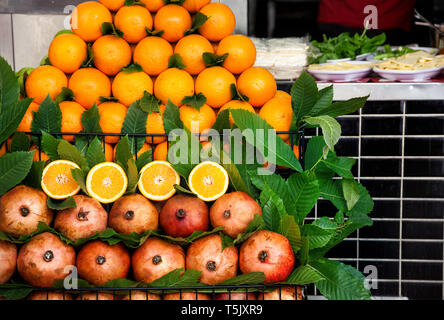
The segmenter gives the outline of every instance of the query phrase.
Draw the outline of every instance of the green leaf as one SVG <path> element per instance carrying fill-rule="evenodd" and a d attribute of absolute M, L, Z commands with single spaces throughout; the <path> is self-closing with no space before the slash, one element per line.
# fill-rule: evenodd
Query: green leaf
<path fill-rule="evenodd" d="M 94 104 L 94 106 L 84 112 L 81 117 L 81 122 L 83 127 L 83 131 L 81 132 L 88 133 L 102 133 L 102 130 L 100 126 L 100 116 L 98 108 L 96 104 Z"/>
<path fill-rule="evenodd" d="M 149 163 L 153 161 L 153 151 L 154 150 L 150 149 L 139 156 L 136 161 L 136 164 L 138 172 L 140 172 L 142 168 L 146 166 Z"/>
<path fill-rule="evenodd" d="M 184 36 L 186 36 L 197 32 L 200 27 L 201 27 L 208 21 L 209 17 L 200 12 L 198 12 L 194 17 L 192 28 L 185 31 Z"/>
<path fill-rule="evenodd" d="M 364 107 L 369 97 L 370 96 L 360 97 L 351 99 L 346 101 L 342 101 L 336 102 L 319 110 L 316 115 L 319 116 L 326 115 L 331 117 L 336 118 L 340 116 L 354 113 L 360 109 Z"/>
<path fill-rule="evenodd" d="M 265 274 L 262 272 L 255 272 L 251 273 L 243 274 L 220 283 L 217 285 L 224 286 L 233 286 L 252 285 L 256 285 L 263 284 L 265 281 Z"/>
<path fill-rule="evenodd" d="M 174 187 L 179 194 L 180 194 L 190 195 L 195 197 L 198 196 L 191 191 L 179 185 L 175 184 Z"/>
<path fill-rule="evenodd" d="M 302 245 L 301 231 L 293 216 L 287 215 L 282 217 L 279 230 L 278 232 L 288 239 L 292 247 L 294 253 L 296 253 L 301 249 Z"/>
<path fill-rule="evenodd" d="M 355 205 L 347 214 L 350 217 L 356 214 L 368 214 L 373 211 L 374 206 L 374 202 L 367 190 L 362 184 L 358 184 L 359 199 Z"/>
<path fill-rule="evenodd" d="M 47 206 L 51 209 L 61 211 L 67 209 L 77 208 L 77 206 L 75 201 L 73 197 L 69 197 L 68 199 L 61 201 L 54 200 L 50 198 L 47 199 Z"/>
<path fill-rule="evenodd" d="M 145 4 L 141 1 L 137 0 L 125 0 L 124 5 L 125 6 L 130 6 L 137 5 L 144 6 L 145 8 Z"/>
<path fill-rule="evenodd" d="M 148 37 L 152 36 L 163 37 L 161 36 L 165 33 L 164 32 L 163 30 L 152 30 L 146 27 L 145 30 L 147 34 Z"/>
<path fill-rule="evenodd" d="M 106 162 L 105 154 L 103 150 L 102 144 L 99 139 L 95 137 L 89 146 L 86 153 L 86 157 L 88 164 L 89 168 L 92 168 L 98 164 L 105 162 Z"/>
<path fill-rule="evenodd" d="M 80 169 L 71 169 L 71 173 L 73 178 L 81 188 L 81 189 L 85 195 L 89 195 L 88 194 L 86 186 L 86 177 L 85 172 Z"/>
<path fill-rule="evenodd" d="M 358 271 L 340 262 L 326 259 L 320 259 L 317 261 L 313 261 L 309 264 L 326 280 L 321 280 L 316 282 L 316 286 L 321 293 L 329 300 L 371 300 L 371 293 L 365 287 L 365 279 L 363 275 L 357 276 Z"/>
<path fill-rule="evenodd" d="M 307 265 L 309 261 L 310 243 L 309 237 L 306 236 L 302 236 L 302 245 L 301 249 L 299 253 L 299 260 L 301 265 Z"/>
<path fill-rule="evenodd" d="M 13 135 L 10 150 L 10 152 L 23 151 L 29 151 L 30 147 L 30 141 L 29 137 L 25 134 L 21 132 L 17 132 Z"/>
<path fill-rule="evenodd" d="M 99 99 L 100 103 L 113 102 L 118 102 L 120 101 L 116 98 L 112 97 L 106 97 L 103 96 L 99 97 Z"/>
<path fill-rule="evenodd" d="M 227 53 L 220 55 L 214 54 L 216 53 L 205 52 L 204 54 L 203 52 L 202 58 L 207 68 L 209 68 L 215 66 L 222 66 L 224 63 L 229 54 Z"/>
<path fill-rule="evenodd" d="M 286 281 L 287 284 L 294 285 L 299 285 L 299 286 L 311 284 L 325 279 L 318 271 L 309 265 L 302 265 L 295 269 L 291 274 Z"/>
<path fill-rule="evenodd" d="M 34 152 L 16 152 L 3 155 L 0 159 L 0 196 L 1 196 L 24 180 L 28 174 L 32 166 Z"/>
<path fill-rule="evenodd" d="M 6 283 L 8 284 L 0 284 L 0 297 L 2 297 L 6 299 L 7 300 L 20 300 L 24 299 L 33 292 L 34 289 L 30 286 L 26 284 Z"/>
<path fill-rule="evenodd" d="M 345 200 L 346 200 L 347 206 L 348 211 L 351 211 L 355 206 L 358 201 L 359 201 L 360 197 L 359 191 L 358 184 L 354 179 L 343 179 L 342 182 L 343 192 Z"/>
<path fill-rule="evenodd" d="M 248 103 L 250 99 L 249 98 L 248 96 L 241 94 L 236 85 L 237 84 L 231 84 L 230 87 L 231 92 L 232 96 L 232 100 L 239 100 Z"/>
<path fill-rule="evenodd" d="M 119 164 L 125 171 L 125 173 L 128 169 L 128 161 L 133 158 L 133 156 L 130 149 L 130 145 L 128 136 L 124 136 L 126 137 L 121 138 L 116 147 L 115 158 L 115 162 Z"/>
<path fill-rule="evenodd" d="M 214 130 L 215 130 L 220 133 L 223 133 L 223 130 L 228 130 L 231 128 L 230 119 L 230 110 L 226 109 L 226 110 L 221 111 L 218 113 L 216 121 L 212 128 Z"/>
<path fill-rule="evenodd" d="M 342 132 L 340 124 L 333 118 L 329 116 L 324 115 L 322 116 L 305 118 L 304 121 L 309 124 L 315 126 L 319 126 L 321 127 L 326 144 L 332 152 L 334 151 L 334 147 L 339 141 Z"/>
<path fill-rule="evenodd" d="M 32 100 L 30 99 L 25 99 L 18 101 L 15 105 L 11 106 L 4 104 L 0 111 L 0 145 L 5 141 L 15 132 L 24 116 Z M 9 99 L 9 97 L 5 95 L 5 99 Z M 1 89 L 0 92 L 1 95 Z"/>
<path fill-rule="evenodd" d="M 249 134 L 244 135 L 248 143 L 256 147 L 260 151 L 264 150 L 268 161 L 271 159 L 276 160 L 276 165 L 281 165 L 299 172 L 302 172 L 302 168 L 291 147 L 284 142 L 281 138 L 273 134 L 270 138 L 270 132 L 276 131 L 264 120 L 258 115 L 252 113 L 246 110 L 240 110 L 236 109 L 231 111 L 231 114 L 237 126 L 243 131 L 249 129 L 253 132 L 253 135 Z M 258 135 L 259 130 L 263 130 L 263 136 Z"/>
<path fill-rule="evenodd" d="M 330 152 L 325 160 L 322 161 L 326 166 L 337 174 L 341 177 L 348 179 L 354 179 L 353 175 L 351 172 L 351 170 L 356 163 L 356 159 L 341 157 L 337 157 L 335 153 Z"/>
<path fill-rule="evenodd" d="M 103 35 L 113 35 L 119 38 L 122 38 L 124 34 L 123 33 L 123 32 L 118 29 L 114 26 L 114 24 L 108 22 L 104 22 L 101 27 L 102 36 Z"/>
<path fill-rule="evenodd" d="M 145 142 L 145 136 L 137 137 L 133 136 L 138 134 L 142 135 L 146 134 L 146 125 L 147 121 L 148 113 L 139 108 L 137 101 L 131 105 L 128 109 L 122 128 L 121 133 L 123 134 L 127 134 L 129 138 L 130 150 L 135 156 L 143 146 Z"/>
<path fill-rule="evenodd" d="M 81 67 L 83 68 L 94 67 L 94 53 L 92 47 L 92 43 L 88 43 L 87 50 L 87 56 L 86 60 L 83 63 Z"/>
<path fill-rule="evenodd" d="M 25 67 L 18 71 L 16 74 L 17 81 L 19 82 L 20 89 L 20 93 L 23 97 L 27 97 L 25 87 L 25 85 L 27 78 L 29 75 L 35 68 Z M 1 93 L 1 89 L 0 91 Z M 1 103 L 0 105 L 1 107 Z"/>
<path fill-rule="evenodd" d="M 41 182 L 43 171 L 45 166 L 45 162 L 43 161 L 33 161 L 31 168 L 27 176 L 23 182 L 24 185 L 37 189 L 41 190 Z"/>
<path fill-rule="evenodd" d="M 180 113 L 179 108 L 175 105 L 169 100 L 165 108 L 163 120 L 166 134 L 170 134 L 170 132 L 176 129 L 183 129 L 184 127 L 183 123 L 180 118 Z"/>
<path fill-rule="evenodd" d="M 207 100 L 207 98 L 201 93 L 191 96 L 188 96 L 183 99 L 182 104 L 185 105 L 190 106 L 194 108 L 198 111 L 200 112 L 200 108 L 204 106 L 206 104 Z"/>
<path fill-rule="evenodd" d="M 58 31 L 54 37 L 55 38 L 60 35 L 67 34 L 73 34 L 75 33 L 71 30 L 65 29 L 64 30 L 60 30 L 59 33 Z"/>
<path fill-rule="evenodd" d="M 327 245 L 333 236 L 334 235 L 334 231 L 328 230 L 323 229 L 315 225 L 311 224 L 307 224 L 307 225 L 302 226 L 302 235 L 309 238 L 310 250 L 314 249 L 321 248 Z"/>
<path fill-rule="evenodd" d="M 347 208 L 345 199 L 343 195 L 341 182 L 337 180 L 335 181 L 328 180 L 320 184 L 320 196 L 325 199 L 330 201 L 337 209 L 343 212 L 347 212 Z"/>
<path fill-rule="evenodd" d="M 42 132 L 42 142 L 41 140 L 42 151 L 47 154 L 51 161 L 55 161 L 60 159 L 60 157 L 58 153 L 58 147 L 61 140 L 55 138 L 51 135 L 45 132 Z"/>
<path fill-rule="evenodd" d="M 59 106 L 53 101 L 49 95 L 40 105 L 38 111 L 34 114 L 33 121 L 31 127 L 31 131 L 38 133 L 42 132 L 51 133 L 56 133 L 61 132 L 62 113 Z M 37 137 L 33 137 L 34 144 L 38 144 L 38 140 Z"/>
<path fill-rule="evenodd" d="M 299 123 L 302 118 L 309 115 L 315 104 L 318 98 L 318 90 L 315 79 L 311 76 L 305 71 L 304 71 L 297 80 L 296 80 L 291 89 L 292 105 L 294 113 L 294 116 L 297 127 L 299 127 Z"/>
<path fill-rule="evenodd" d="M 131 194 L 135 192 L 139 181 L 139 173 L 135 160 L 132 158 L 128 160 L 127 164 L 127 168 L 128 168 L 126 172 L 128 179 L 128 181 L 127 194 Z"/>
<path fill-rule="evenodd" d="M 262 209 L 262 216 L 264 220 L 267 231 L 268 230 L 279 232 L 281 225 L 281 221 L 284 216 L 288 215 L 283 201 L 276 192 L 272 190 L 266 185 L 260 196 L 260 198 Z"/>
<path fill-rule="evenodd" d="M 172 165 L 175 170 L 186 180 L 188 179 L 189 175 L 194 167 L 200 162 L 200 155 L 202 147 L 197 136 L 193 134 L 186 128 L 182 129 L 177 132 L 170 133 L 170 139 L 171 143 L 170 147 L 168 151 L 168 160 Z"/>
<path fill-rule="evenodd" d="M 65 101 L 73 101 L 74 99 L 74 94 L 72 90 L 68 88 L 64 87 L 63 86 L 61 93 L 58 94 L 55 100 L 55 103 L 58 104 Z"/>
<path fill-rule="evenodd" d="M 0 114 L 6 110 L 11 109 L 13 105 L 15 105 L 19 97 L 20 91 L 20 87 L 15 74 L 12 68 L 4 58 L 0 56 Z"/>
<path fill-rule="evenodd" d="M 234 244 L 234 240 L 229 236 L 221 233 L 222 243 L 222 251 L 226 249 L 227 248 L 232 247 L 236 244 Z"/>
<path fill-rule="evenodd" d="M 320 111 L 331 107 L 333 99 L 334 94 L 333 89 L 333 85 L 331 85 L 319 91 L 318 96 L 318 98 L 313 108 L 310 113 L 310 116 L 315 116 L 320 115 L 319 113 Z"/>
<path fill-rule="evenodd" d="M 121 69 L 123 70 L 120 70 L 124 73 L 129 74 L 134 73 L 143 72 L 143 69 L 139 64 L 135 63 L 133 64 L 131 64 Z"/>
<path fill-rule="evenodd" d="M 187 67 L 184 63 L 182 58 L 178 53 L 171 55 L 169 59 L 168 68 L 176 68 L 182 70 L 187 68 Z"/>
<path fill-rule="evenodd" d="M 184 269 L 176 269 L 169 273 L 154 281 L 150 285 L 149 283 L 150 287 L 187 287 L 200 286 L 200 281 L 201 273 L 202 272 L 190 269 L 185 271 Z"/>
<path fill-rule="evenodd" d="M 260 230 L 263 230 L 265 227 L 265 223 L 262 216 L 256 213 L 253 220 L 250 224 L 247 229 L 244 233 L 238 235 L 238 237 L 234 240 L 234 244 L 237 245 L 243 243 L 255 233 Z"/>
<path fill-rule="evenodd" d="M 319 183 L 315 176 L 308 171 L 298 174 L 294 174 L 288 179 L 287 183 L 290 193 L 292 200 L 296 207 L 296 213 L 295 217 L 298 223 L 302 224 L 308 214 L 309 214 L 316 204 L 320 194 Z"/>
<path fill-rule="evenodd" d="M 48 55 L 44 56 L 41 60 L 39 65 L 42 66 L 50 66 L 52 65 L 50 60 L 48 56 L 46 56 Z"/>
<path fill-rule="evenodd" d="M 90 169 L 89 168 L 88 163 L 86 159 L 76 147 L 65 140 L 61 140 L 58 146 L 57 151 L 59 155 L 60 159 L 71 161 L 77 164 L 80 168 L 86 172 Z"/>
<path fill-rule="evenodd" d="M 139 108 L 148 114 L 148 115 L 152 113 L 160 113 L 160 106 L 162 102 L 153 95 L 146 91 L 145 90 L 143 98 L 139 101 Z"/>

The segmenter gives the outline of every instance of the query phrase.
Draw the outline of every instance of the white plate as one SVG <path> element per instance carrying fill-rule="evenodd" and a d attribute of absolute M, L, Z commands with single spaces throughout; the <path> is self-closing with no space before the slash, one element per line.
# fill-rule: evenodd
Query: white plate
<path fill-rule="evenodd" d="M 383 78 L 394 81 L 409 82 L 421 82 L 429 80 L 434 78 L 440 74 L 444 67 L 440 67 L 438 68 L 427 69 L 421 70 L 410 71 L 400 70 L 387 70 L 376 68 L 372 70 Z"/>
<path fill-rule="evenodd" d="M 367 53 L 359 55 L 356 57 L 356 61 L 366 61 L 367 58 L 373 54 L 374 53 Z"/>
<path fill-rule="evenodd" d="M 409 46 L 404 46 L 411 49 L 420 51 L 424 51 L 434 56 L 438 55 L 439 51 L 438 49 L 429 47 L 419 47 L 412 45 L 407 45 Z M 366 61 L 375 63 L 376 62 L 381 62 L 384 60 L 375 60 L 374 57 L 383 52 L 378 52 L 380 51 L 384 51 L 384 47 L 379 47 L 377 52 L 373 53 L 371 53 L 367 56 L 365 57 Z M 396 50 L 400 47 L 392 47 L 392 50 Z"/>
<path fill-rule="evenodd" d="M 371 63 L 363 61 L 351 61 L 347 63 L 359 65 L 368 65 L 368 68 L 353 70 L 310 70 L 308 67 L 307 71 L 319 80 L 325 81 L 346 82 L 357 81 L 362 79 L 366 77 L 372 70 Z"/>
<path fill-rule="evenodd" d="M 350 58 L 345 58 L 341 59 L 337 59 L 331 60 L 327 60 L 327 63 L 336 63 L 343 62 L 347 62 L 353 60 Z"/>

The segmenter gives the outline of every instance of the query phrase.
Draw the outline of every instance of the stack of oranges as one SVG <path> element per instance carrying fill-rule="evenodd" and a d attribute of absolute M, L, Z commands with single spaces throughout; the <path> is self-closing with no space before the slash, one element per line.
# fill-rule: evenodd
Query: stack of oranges
<path fill-rule="evenodd" d="M 30 131 L 33 113 L 48 94 L 54 99 L 66 87 L 73 91 L 74 100 L 60 103 L 62 114 L 62 132 L 78 132 L 82 131 L 81 114 L 97 103 L 101 118 L 100 123 L 103 133 L 120 133 L 129 105 L 143 97 L 146 91 L 162 102 L 159 113 L 150 113 L 147 122 L 147 134 L 164 134 L 163 113 L 168 99 L 180 108 L 181 119 L 189 129 L 192 121 L 197 121 L 199 134 L 212 127 L 220 110 L 231 109 L 242 109 L 257 113 L 278 131 L 289 131 L 293 113 L 289 94 L 277 91 L 276 79 L 264 68 L 253 67 L 256 59 L 256 49 L 252 41 L 246 36 L 233 34 L 236 24 L 235 16 L 227 5 L 209 0 L 193 0 L 177 1 L 151 0 L 130 1 L 120 0 L 102 0 L 81 3 L 74 10 L 71 21 L 72 32 L 59 33 L 50 44 L 48 56 L 51 65 L 40 66 L 32 71 L 26 81 L 25 87 L 27 96 L 34 99 L 20 126 L 20 131 Z M 144 151 L 155 145 L 154 160 L 166 160 L 167 144 L 165 137 L 148 138 Z M 202 93 L 207 98 L 203 107 L 197 108 L 183 104 L 184 98 Z M 215 57 L 226 56 L 225 60 L 219 65 L 207 67 L 203 54 L 211 54 Z M 112 161 L 114 144 L 118 142 L 117 137 L 106 137 L 107 160 Z M 231 87 L 235 83 L 239 92 L 248 98 L 248 102 L 233 99 Z M 180 58 L 184 68 L 170 67 L 172 55 Z M 104 23 L 112 24 L 114 32 L 102 35 L 102 27 Z M 209 19 L 198 28 L 192 28 L 199 15 Z M 64 136 L 67 141 L 74 141 L 74 136 Z M 93 61 L 85 67 L 86 60 Z M 283 140 L 288 139 L 288 135 L 282 135 Z M 130 65 L 137 66 L 132 68 L 124 68 Z"/>

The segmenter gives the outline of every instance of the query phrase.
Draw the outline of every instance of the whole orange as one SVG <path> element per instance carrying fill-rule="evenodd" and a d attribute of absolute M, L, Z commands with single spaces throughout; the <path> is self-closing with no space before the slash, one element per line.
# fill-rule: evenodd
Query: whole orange
<path fill-rule="evenodd" d="M 182 6 L 186 9 L 191 13 L 195 13 L 199 11 L 200 9 L 212 1 L 210 0 L 185 0 L 185 1 Z"/>
<path fill-rule="evenodd" d="M 182 102 L 185 97 L 194 95 L 194 81 L 191 75 L 185 71 L 176 68 L 168 69 L 159 75 L 156 80 L 154 86 L 154 93 L 157 98 L 162 101 L 162 103 L 166 105 L 169 100 L 177 106 L 181 106 L 183 104 Z"/>
<path fill-rule="evenodd" d="M 210 3 L 203 7 L 200 12 L 210 18 L 203 26 L 199 28 L 199 33 L 206 38 L 211 41 L 215 42 L 220 41 L 224 38 L 232 34 L 235 28 L 236 24 L 236 20 L 235 16 L 230 8 L 226 5 L 222 3 Z"/>
<path fill-rule="evenodd" d="M 61 34 L 53 39 L 49 48 L 48 57 L 52 65 L 58 68 L 65 73 L 70 74 L 74 72 L 80 68 L 83 63 L 87 58 L 87 44 L 78 36 L 74 34 Z"/>
<path fill-rule="evenodd" d="M 32 71 L 27 78 L 25 86 L 27 96 L 30 98 L 34 98 L 34 102 L 40 104 L 48 95 L 54 100 L 58 94 L 62 91 L 62 88 L 68 86 L 68 80 L 65 74 L 59 69 L 53 66 L 40 66 Z"/>
<path fill-rule="evenodd" d="M 154 151 L 153 158 L 154 161 L 168 161 L 168 141 L 166 141 L 157 145 Z"/>
<path fill-rule="evenodd" d="M 234 74 L 240 74 L 249 68 L 253 66 L 256 60 L 256 48 L 252 40 L 246 36 L 240 35 L 230 35 L 222 40 L 219 44 L 218 48 L 216 53 L 219 55 L 228 54 L 223 66 L 228 70 Z"/>
<path fill-rule="evenodd" d="M 143 97 L 145 91 L 153 95 L 153 82 L 149 76 L 144 72 L 135 72 L 129 73 L 121 72 L 117 74 L 112 83 L 112 88 L 113 96 L 121 103 L 128 107 L 133 103 Z"/>
<path fill-rule="evenodd" d="M 113 102 L 106 102 L 99 105 L 100 123 L 103 133 L 108 134 L 120 134 L 123 126 L 127 111 L 127 108 L 123 105 L 119 103 Z M 116 143 L 120 140 L 120 136 L 105 136 L 105 143 Z"/>
<path fill-rule="evenodd" d="M 184 32 L 191 28 L 192 24 L 192 20 L 190 15 L 188 11 L 184 8 L 178 5 L 173 4 L 169 4 L 159 9 L 154 19 L 154 29 L 160 31 L 160 30 L 164 31 L 161 37 L 170 42 L 176 42 L 184 37 Z"/>
<path fill-rule="evenodd" d="M 170 43 L 162 38 L 158 37 L 148 37 L 139 42 L 134 51 L 134 63 L 138 64 L 142 67 L 145 72 L 151 76 L 157 76 L 168 68 L 170 55 L 173 55 L 173 49 Z"/>
<path fill-rule="evenodd" d="M 146 129 L 146 133 L 150 135 L 161 135 L 165 134 L 165 132 L 163 120 L 163 116 L 165 109 L 165 105 L 162 105 L 158 108 L 160 109 L 160 113 L 154 112 L 149 114 L 147 118 Z M 149 144 L 158 144 L 164 142 L 168 138 L 161 136 L 150 136 L 152 137 L 147 137 L 146 142 Z"/>
<path fill-rule="evenodd" d="M 64 101 L 59 104 L 62 114 L 62 120 L 61 133 L 78 133 L 83 130 L 83 126 L 81 120 L 82 115 L 86 110 L 79 104 L 75 102 L 69 101 Z M 74 136 L 70 135 L 68 136 L 66 135 L 62 138 L 70 142 L 74 142 Z"/>
<path fill-rule="evenodd" d="M 112 11 L 118 11 L 124 5 L 125 1 L 126 0 L 99 0 L 99 2 Z"/>
<path fill-rule="evenodd" d="M 199 35 L 190 35 L 181 39 L 177 44 L 174 51 L 175 54 L 179 54 L 181 56 L 186 67 L 184 70 L 188 72 L 192 75 L 196 75 L 203 71 L 206 67 L 206 66 L 202 57 L 204 53 L 214 53 L 213 47 L 209 41 L 205 38 Z"/>
<path fill-rule="evenodd" d="M 154 13 L 156 12 L 165 5 L 165 4 L 164 0 L 141 0 L 141 2 L 145 4 L 146 8 L 151 12 Z"/>
<path fill-rule="evenodd" d="M 290 131 L 293 115 L 293 111 L 291 103 L 289 100 L 280 98 L 273 98 L 265 104 L 259 112 L 259 116 L 262 118 L 278 132 L 285 132 Z M 281 134 L 280 137 L 284 140 L 290 139 L 288 134 Z"/>
<path fill-rule="evenodd" d="M 196 80 L 195 91 L 197 93 L 202 93 L 207 99 L 207 104 L 214 108 L 219 108 L 223 105 L 228 102 L 232 99 L 231 85 L 236 83 L 236 79 L 233 74 L 224 68 L 216 66 L 216 67 L 207 68 L 199 74 Z"/>
<path fill-rule="evenodd" d="M 255 113 L 255 111 L 253 107 L 247 102 L 242 101 L 238 100 L 233 100 L 222 106 L 222 107 L 219 111 L 219 113 L 225 110 L 229 109 L 231 110 L 236 109 L 240 109 L 250 111 L 251 113 Z M 231 114 L 230 114 L 229 118 L 231 126 L 233 126 L 234 122 L 234 120 Z"/>
<path fill-rule="evenodd" d="M 180 109 L 180 119 L 184 124 L 186 128 L 187 128 L 193 133 L 199 134 L 206 130 L 211 129 L 216 121 L 216 113 L 212 108 L 207 105 L 202 106 L 199 111 L 193 107 L 184 105 Z"/>
<path fill-rule="evenodd" d="M 39 107 L 39 105 L 33 102 L 29 105 L 29 106 L 17 129 L 16 131 L 21 132 L 31 132 L 31 127 L 33 119 L 33 113 L 38 111 Z"/>
<path fill-rule="evenodd" d="M 274 97 L 275 98 L 280 98 L 289 99 L 291 102 L 291 95 L 288 93 L 284 91 L 280 90 L 279 89 Z"/>
<path fill-rule="evenodd" d="M 132 57 L 132 52 L 130 47 L 128 43 L 123 39 L 117 37 L 113 35 L 105 35 L 96 40 L 92 47 L 94 56 L 94 63 L 97 69 L 109 76 L 115 75 L 124 67 L 131 63 Z"/>
<path fill-rule="evenodd" d="M 80 37 L 87 42 L 92 42 L 96 40 L 103 35 L 101 29 L 103 23 L 107 22 L 112 23 L 113 21 L 111 13 L 106 7 L 98 2 L 93 1 L 89 1 L 79 4 L 73 11 L 71 21 L 71 27 L 74 33 Z"/>
<path fill-rule="evenodd" d="M 146 37 L 146 28 L 151 29 L 153 28 L 153 19 L 151 13 L 145 8 L 139 5 L 134 5 L 132 6 L 123 6 L 116 14 L 114 18 L 114 22 L 117 29 L 118 29 L 124 33 L 123 38 L 130 43 L 137 43 Z"/>
<path fill-rule="evenodd" d="M 262 106 L 275 96 L 277 89 L 277 85 L 275 80 L 273 76 L 269 71 L 264 68 L 258 67 L 252 67 L 243 72 L 239 77 L 237 83 L 240 93 L 250 98 L 249 102 L 252 106 L 257 107 Z"/>
<path fill-rule="evenodd" d="M 77 71 L 72 75 L 69 81 L 69 89 L 73 90 L 75 101 L 84 107 L 88 109 L 92 107 L 95 103 L 100 104 L 99 98 L 103 96 L 104 97 L 109 97 L 111 94 L 111 85 L 110 80 L 105 74 L 98 70 L 94 68 L 84 68 Z"/>

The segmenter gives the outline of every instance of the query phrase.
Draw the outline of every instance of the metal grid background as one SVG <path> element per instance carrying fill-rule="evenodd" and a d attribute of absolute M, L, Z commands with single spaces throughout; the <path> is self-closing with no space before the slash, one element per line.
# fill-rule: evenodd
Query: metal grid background
<path fill-rule="evenodd" d="M 329 256 L 356 267 L 363 273 L 367 266 L 376 266 L 378 273 L 377 289 L 373 289 L 372 294 L 376 296 L 395 297 L 406 297 L 410 299 L 444 299 L 444 270 L 443 251 L 444 229 L 444 101 L 377 102 L 371 101 L 357 114 L 341 117 L 340 121 L 343 127 L 343 136 L 337 148 L 338 154 L 357 159 L 354 175 L 369 191 L 375 201 L 375 208 L 372 214 L 375 226 L 360 230 L 331 252 Z M 334 216 L 336 210 L 326 201 L 320 200 L 309 220 L 323 215 Z M 319 295 L 313 287 L 308 290 L 308 294 Z M 307 137 L 320 133 L 314 130 L 306 133 Z"/>

